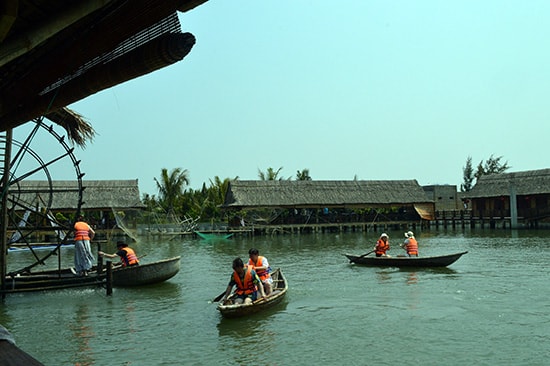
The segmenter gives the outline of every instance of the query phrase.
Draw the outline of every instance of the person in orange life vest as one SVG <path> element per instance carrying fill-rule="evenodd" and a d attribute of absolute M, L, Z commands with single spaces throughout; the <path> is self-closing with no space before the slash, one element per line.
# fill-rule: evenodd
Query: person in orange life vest
<path fill-rule="evenodd" d="M 117 241 L 117 252 L 113 254 L 103 253 L 105 252 L 100 251 L 97 253 L 101 256 L 104 256 L 110 258 L 121 257 L 121 262 L 123 267 L 137 265 L 139 265 L 139 261 L 137 256 L 134 250 L 128 246 L 125 242 L 121 241 Z"/>
<path fill-rule="evenodd" d="M 376 256 L 377 257 L 386 256 L 390 256 L 385 253 L 390 249 L 389 238 L 389 237 L 386 233 L 382 233 L 380 237 L 377 242 L 376 246 L 374 248 Z"/>
<path fill-rule="evenodd" d="M 412 231 L 409 231 L 404 234 L 406 238 L 404 242 L 404 243 L 400 246 L 406 250 L 409 257 L 414 256 L 418 257 L 418 243 L 416 240 Z"/>
<path fill-rule="evenodd" d="M 93 263 L 95 259 L 92 253 L 90 243 L 96 233 L 84 220 L 84 216 L 79 215 L 74 225 L 75 234 L 74 235 L 75 244 L 74 261 L 76 274 L 80 276 L 86 276 L 92 267 Z"/>
<path fill-rule="evenodd" d="M 270 267 L 267 258 L 259 255 L 258 249 L 252 248 L 249 251 L 249 260 L 248 265 L 253 267 L 261 281 L 264 287 L 264 291 L 267 297 L 271 294 L 272 290 L 272 285 L 273 281 L 270 275 L 271 268 Z"/>
<path fill-rule="evenodd" d="M 233 287 L 236 286 L 236 291 L 237 296 L 234 302 L 236 304 L 249 304 L 258 299 L 258 289 L 262 298 L 265 298 L 265 294 L 259 278 L 252 266 L 245 267 L 242 259 L 237 257 L 233 261 L 232 268 L 234 270 L 224 296 L 220 302 L 225 303 Z"/>

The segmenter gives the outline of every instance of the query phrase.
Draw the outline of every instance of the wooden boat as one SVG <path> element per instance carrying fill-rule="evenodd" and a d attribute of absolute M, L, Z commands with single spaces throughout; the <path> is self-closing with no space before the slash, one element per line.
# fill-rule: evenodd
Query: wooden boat
<path fill-rule="evenodd" d="M 6 276 L 4 289 L 0 289 L 0 293 L 10 293 L 38 291 L 53 290 L 80 287 L 100 287 L 105 283 L 106 279 L 104 275 L 99 275 L 95 272 L 90 272 L 88 276 L 76 276 L 70 268 L 60 269 L 31 272 L 27 272 Z"/>
<path fill-rule="evenodd" d="M 95 267 L 85 276 L 75 276 L 74 269 L 69 268 L 32 272 L 30 271 L 7 276 L 5 282 L 5 289 L 0 289 L 0 293 L 10 293 L 53 290 L 80 287 L 100 287 L 106 285 L 106 271 L 104 267 L 101 272 L 97 273 L 97 267 Z M 147 285 L 162 282 L 174 276 L 179 272 L 180 266 L 180 256 L 130 267 L 117 267 L 112 269 L 112 285 L 122 287 Z"/>
<path fill-rule="evenodd" d="M 349 259 L 350 263 L 372 266 L 403 267 L 445 267 L 457 261 L 460 257 L 468 252 L 466 251 L 458 253 L 438 256 L 416 257 L 401 256 L 393 257 L 376 257 L 358 256 L 347 254 L 343 254 Z"/>
<path fill-rule="evenodd" d="M 271 275 L 273 282 L 273 292 L 265 299 L 259 299 L 250 304 L 231 304 L 232 300 L 237 296 L 233 293 L 225 303 L 218 303 L 217 309 L 218 309 L 224 318 L 233 318 L 245 316 L 267 309 L 281 302 L 287 293 L 288 285 L 286 280 L 281 270 L 277 268 Z M 225 292 L 217 297 L 221 298 Z"/>
<path fill-rule="evenodd" d="M 122 287 L 129 286 L 136 286 L 147 285 L 162 282 L 171 278 L 179 272 L 180 268 L 180 256 L 144 264 L 140 263 L 139 265 L 126 267 L 120 267 L 113 269 L 113 285 Z"/>

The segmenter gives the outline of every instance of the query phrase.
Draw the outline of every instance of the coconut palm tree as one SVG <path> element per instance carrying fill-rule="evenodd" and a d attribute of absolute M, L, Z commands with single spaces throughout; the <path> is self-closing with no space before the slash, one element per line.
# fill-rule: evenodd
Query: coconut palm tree
<path fill-rule="evenodd" d="M 301 171 L 297 170 L 296 180 L 302 180 L 308 181 L 312 180 L 311 176 L 309 174 L 309 169 L 304 169 Z"/>
<path fill-rule="evenodd" d="M 161 171 L 160 181 L 154 178 L 159 192 L 159 201 L 165 209 L 167 213 L 173 212 L 175 204 L 178 199 L 183 194 L 184 186 L 189 185 L 188 170 L 180 168 L 174 168 L 169 174 L 167 169 L 163 168 Z"/>
<path fill-rule="evenodd" d="M 276 171 L 271 167 L 269 167 L 265 173 L 262 171 L 258 169 L 258 176 L 262 181 L 273 180 L 283 180 L 285 179 L 281 177 L 279 179 L 278 176 L 283 167 L 281 167 L 277 170 Z"/>

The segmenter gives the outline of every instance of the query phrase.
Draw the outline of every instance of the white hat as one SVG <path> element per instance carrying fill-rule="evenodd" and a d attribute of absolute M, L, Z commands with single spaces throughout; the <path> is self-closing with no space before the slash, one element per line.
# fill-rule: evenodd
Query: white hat
<path fill-rule="evenodd" d="M 407 238 L 415 236 L 413 235 L 415 234 L 411 231 L 409 231 L 404 234 Z"/>
<path fill-rule="evenodd" d="M 388 234 L 384 233 L 382 233 L 380 237 L 380 238 L 384 237 L 388 237 Z"/>

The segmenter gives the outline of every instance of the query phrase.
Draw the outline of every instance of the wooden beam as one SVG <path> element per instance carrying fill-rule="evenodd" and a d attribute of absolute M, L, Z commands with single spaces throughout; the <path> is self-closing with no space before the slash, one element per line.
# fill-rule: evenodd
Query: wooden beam
<path fill-rule="evenodd" d="M 186 12 L 208 1 L 209 0 L 183 0 L 180 5 L 179 5 L 177 10 L 181 12 Z"/>
<path fill-rule="evenodd" d="M 92 0 L 90 1 L 83 1 L 73 2 L 77 5 L 66 12 L 35 28 L 25 34 L 20 35 L 16 38 L 5 43 L 0 44 L 0 67 L 33 49 L 67 27 L 77 22 L 84 17 L 103 7 L 114 0 Z"/>
<path fill-rule="evenodd" d="M 0 44 L 5 39 L 17 17 L 19 1 L 17 0 L 3 0 L 0 4 Z"/>

